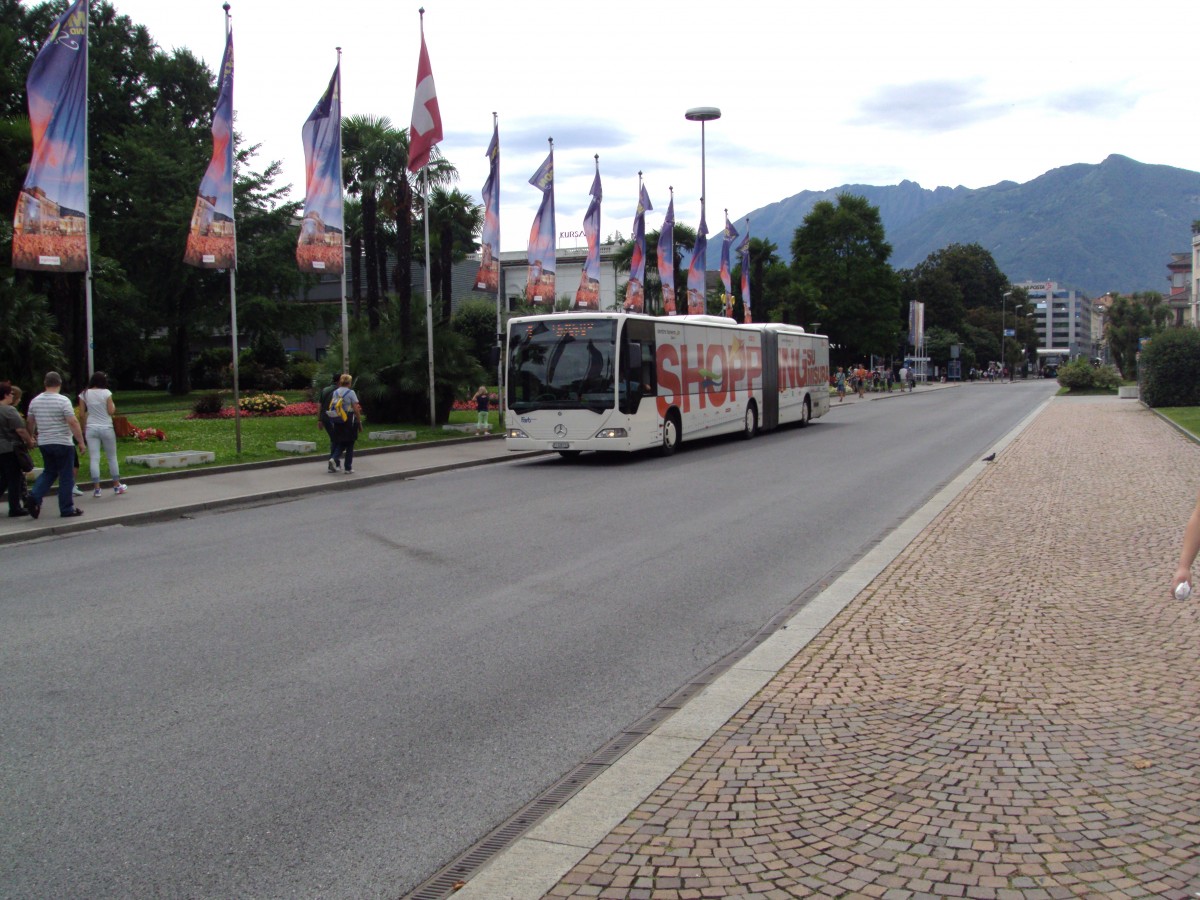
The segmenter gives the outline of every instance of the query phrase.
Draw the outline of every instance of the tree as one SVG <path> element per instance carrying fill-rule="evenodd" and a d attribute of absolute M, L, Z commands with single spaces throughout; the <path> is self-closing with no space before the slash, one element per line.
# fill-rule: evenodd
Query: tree
<path fill-rule="evenodd" d="M 770 321 L 772 311 L 781 298 L 779 290 L 768 290 L 768 271 L 783 268 L 784 282 L 790 282 L 790 275 L 778 255 L 778 246 L 769 240 L 752 237 L 749 242 L 751 315 L 755 321 Z M 740 287 L 742 275 L 742 268 L 739 261 L 730 273 L 734 297 L 734 317 L 736 321 L 744 321 L 744 310 Z"/>
<path fill-rule="evenodd" d="M 496 304 L 494 300 L 472 299 L 460 304 L 451 321 L 451 329 L 466 339 L 474 357 L 485 370 L 495 369 L 491 362 L 491 353 L 496 344 Z"/>
<path fill-rule="evenodd" d="M 394 174 L 401 136 L 388 118 L 361 114 L 345 118 L 342 123 L 343 147 L 343 179 L 346 190 L 360 199 L 366 280 L 366 305 L 369 330 L 374 331 L 380 326 L 381 284 L 379 273 L 381 250 L 379 239 L 378 220 L 379 198 Z"/>
<path fill-rule="evenodd" d="M 1163 330 L 1171 315 L 1170 308 L 1164 303 L 1162 295 L 1157 292 L 1141 292 L 1127 296 L 1115 295 L 1112 303 L 1109 307 L 1105 328 L 1105 336 L 1113 357 L 1114 363 L 1125 380 L 1134 380 L 1137 375 L 1137 356 L 1142 338 L 1152 337 Z"/>
<path fill-rule="evenodd" d="M 483 208 L 474 202 L 472 197 L 458 190 L 437 187 L 430 196 L 431 282 L 434 297 L 441 293 L 441 322 L 450 323 L 452 308 L 452 276 L 454 263 L 462 261 L 480 248 L 476 238 L 483 224 Z"/>
<path fill-rule="evenodd" d="M 646 312 L 662 311 L 662 287 L 657 268 L 657 246 L 661 231 L 655 230 L 646 234 L 646 251 L 645 282 L 643 286 Z M 694 250 L 696 234 L 695 229 L 680 223 L 676 223 L 673 230 L 674 240 L 674 280 L 678 296 L 683 295 L 680 286 L 686 284 L 686 272 L 681 272 L 680 267 L 684 252 Z M 629 241 L 620 245 L 614 255 L 614 265 L 617 270 L 629 271 L 632 263 L 633 243 Z M 622 302 L 624 296 L 619 296 L 617 301 Z"/>
<path fill-rule="evenodd" d="M 926 327 L 937 326 L 953 331 L 960 329 L 969 310 L 984 308 L 1000 311 L 1003 295 L 1009 289 L 1009 280 L 999 269 L 991 253 L 977 243 L 965 244 L 955 243 L 933 253 L 913 269 L 900 271 L 901 296 L 906 308 L 909 301 L 924 302 Z"/>
<path fill-rule="evenodd" d="M 893 351 L 898 330 L 900 301 L 897 279 L 888 262 L 892 248 L 886 241 L 879 210 L 862 197 L 848 194 L 838 195 L 836 205 L 828 201 L 818 202 L 796 230 L 792 244 L 792 269 L 797 283 L 812 289 L 811 296 L 823 311 L 823 330 L 847 351 L 846 359 L 863 359 L 869 354 L 885 355 Z"/>
<path fill-rule="evenodd" d="M 406 345 L 412 340 L 412 314 L 411 310 L 412 288 L 411 265 L 415 252 L 424 248 L 423 233 L 420 242 L 414 238 L 414 231 L 419 223 L 424 223 L 424 205 L 417 202 L 423 195 L 422 190 L 447 185 L 457 179 L 457 170 L 445 160 L 437 146 L 433 147 L 428 163 L 419 173 L 408 172 L 408 131 L 402 129 L 397 149 L 394 172 L 384 199 L 394 223 L 394 236 L 396 251 L 396 266 L 393 275 L 398 298 L 402 342 Z"/>

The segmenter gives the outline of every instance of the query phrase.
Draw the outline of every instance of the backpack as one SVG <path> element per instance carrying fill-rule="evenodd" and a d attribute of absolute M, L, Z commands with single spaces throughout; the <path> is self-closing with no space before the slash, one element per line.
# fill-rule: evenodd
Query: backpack
<path fill-rule="evenodd" d="M 335 426 L 347 426 L 356 425 L 356 415 L 353 407 L 344 401 L 348 391 L 340 387 L 331 395 L 329 405 L 325 413 L 331 424 Z"/>

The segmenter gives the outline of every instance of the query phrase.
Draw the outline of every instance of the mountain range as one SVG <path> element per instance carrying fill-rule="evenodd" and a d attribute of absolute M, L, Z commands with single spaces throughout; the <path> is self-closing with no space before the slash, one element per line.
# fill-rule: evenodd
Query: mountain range
<path fill-rule="evenodd" d="M 892 186 L 846 185 L 821 192 L 806 191 L 754 211 L 734 222 L 738 232 L 774 242 L 783 260 L 790 260 L 793 235 L 817 201 L 834 201 L 844 192 L 861 196 L 878 208 L 892 252 L 891 263 L 896 270 L 915 267 L 932 253 L 951 244 L 978 243 L 989 251 L 1010 282 L 1053 281 L 1096 298 L 1106 292 L 1169 291 L 1167 266 L 1174 252 L 1190 252 L 1193 222 L 1200 220 L 1200 173 L 1168 166 L 1145 164 L 1116 154 L 1097 164 L 1076 164 L 1055 169 L 1023 184 L 1007 181 L 979 189 L 940 187 L 928 189 L 908 180 Z M 719 264 L 720 232 L 709 239 L 710 269 Z"/>

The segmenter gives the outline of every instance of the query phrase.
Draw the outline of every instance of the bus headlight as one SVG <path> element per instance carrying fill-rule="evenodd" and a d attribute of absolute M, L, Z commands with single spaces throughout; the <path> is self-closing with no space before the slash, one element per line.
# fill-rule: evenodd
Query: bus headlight
<path fill-rule="evenodd" d="M 595 435 L 596 438 L 616 438 L 621 439 L 629 437 L 626 428 L 604 428 Z"/>
<path fill-rule="evenodd" d="M 518 428 L 511 428 L 507 430 L 506 437 L 514 439 L 528 438 L 528 435 L 522 430 Z"/>

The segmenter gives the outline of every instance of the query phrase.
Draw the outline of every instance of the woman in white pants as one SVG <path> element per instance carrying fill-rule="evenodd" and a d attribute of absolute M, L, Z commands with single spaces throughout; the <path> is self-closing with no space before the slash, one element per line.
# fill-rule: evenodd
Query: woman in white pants
<path fill-rule="evenodd" d="M 98 371 L 92 375 L 87 388 L 79 397 L 80 406 L 86 415 L 85 436 L 90 465 L 90 472 L 94 487 L 93 496 L 98 498 L 103 494 L 100 485 L 100 449 L 107 456 L 109 472 L 112 480 L 114 494 L 123 494 L 128 488 L 120 482 L 115 432 L 112 417 L 116 411 L 111 392 L 107 387 L 106 373 Z"/>

